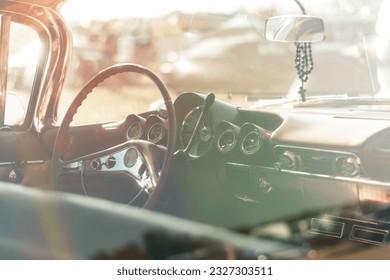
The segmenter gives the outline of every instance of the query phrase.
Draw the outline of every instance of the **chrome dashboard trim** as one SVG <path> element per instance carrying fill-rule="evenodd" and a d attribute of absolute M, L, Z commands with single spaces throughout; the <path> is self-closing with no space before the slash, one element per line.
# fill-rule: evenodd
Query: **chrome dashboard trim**
<path fill-rule="evenodd" d="M 355 154 L 351 152 L 340 151 L 336 150 L 331 150 L 316 148 L 303 147 L 299 146 L 281 145 L 277 145 L 272 149 L 274 150 L 278 148 L 289 149 L 301 150 L 305 151 L 309 151 L 325 153 L 340 155 L 352 156 L 360 160 L 360 158 Z"/>
<path fill-rule="evenodd" d="M 345 217 L 330 215 L 326 215 L 325 217 L 329 219 L 341 219 L 353 222 L 363 223 L 368 224 L 370 224 L 374 226 L 377 226 L 379 223 L 375 221 L 371 220 L 357 219 L 355 218 Z"/>
<path fill-rule="evenodd" d="M 43 164 L 46 162 L 43 160 L 32 160 L 30 161 L 24 161 L 21 163 L 26 164 Z"/>
<path fill-rule="evenodd" d="M 46 162 L 43 160 L 27 160 L 29 161 L 11 162 L 0 162 L 0 167 L 13 166 L 19 163 L 20 164 L 24 165 L 25 164 L 29 165 L 34 164 L 43 164 Z"/>
<path fill-rule="evenodd" d="M 15 162 L 0 162 L 0 167 L 11 166 L 15 165 L 17 163 Z"/>
<path fill-rule="evenodd" d="M 332 180 L 332 181 L 352 183 L 359 184 L 364 184 L 380 186 L 389 187 L 390 189 L 390 182 L 375 181 L 370 179 L 356 178 L 336 176 L 325 175 L 319 174 L 314 174 L 305 172 L 290 170 L 283 169 L 276 171 L 273 167 L 257 166 L 248 165 L 229 162 L 224 163 L 230 166 L 236 166 L 242 168 L 248 168 L 248 170 L 252 170 L 255 168 L 266 171 L 270 172 L 288 174 L 292 175 L 306 177 L 304 178 L 321 179 Z"/>

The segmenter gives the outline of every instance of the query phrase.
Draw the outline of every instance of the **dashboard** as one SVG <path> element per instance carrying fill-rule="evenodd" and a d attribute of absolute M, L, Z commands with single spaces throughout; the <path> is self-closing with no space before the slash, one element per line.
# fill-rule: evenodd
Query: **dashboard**
<path fill-rule="evenodd" d="M 167 212 L 203 222 L 234 228 L 237 223 L 251 224 L 293 219 L 305 216 L 306 231 L 311 235 L 338 239 L 346 239 L 373 245 L 383 245 L 389 237 L 390 223 L 378 213 L 390 206 L 390 173 L 386 171 L 390 163 L 390 123 L 374 111 L 368 111 L 363 115 L 360 109 L 358 118 L 352 110 L 305 108 L 286 108 L 278 107 L 258 109 L 240 108 L 216 99 L 211 106 L 205 110 L 205 95 L 192 92 L 186 92 L 178 96 L 174 102 L 177 123 L 176 150 L 187 153 L 185 157 L 175 156 L 170 178 L 166 206 L 170 208 Z M 152 192 L 161 169 L 169 132 L 165 109 L 137 114 L 131 114 L 123 122 L 104 124 L 83 135 L 87 144 L 80 145 L 84 150 L 98 144 L 106 149 L 104 154 L 91 152 L 88 157 L 74 161 L 65 166 L 70 172 L 81 169 L 84 175 L 96 173 L 111 174 L 126 173 L 128 178 L 118 184 L 125 186 L 130 179 L 135 188 L 123 201 L 132 201 L 141 194 Z M 91 134 L 100 139 L 96 144 L 90 141 Z M 90 189 L 96 190 L 101 182 L 95 181 Z M 112 184 L 112 177 L 101 185 Z M 84 180 L 91 181 L 91 177 L 85 176 Z M 151 160 L 154 167 L 149 170 Z"/>
<path fill-rule="evenodd" d="M 194 144 L 189 154 L 194 160 L 214 153 L 216 159 L 225 163 L 233 163 L 271 168 L 275 172 L 286 171 L 318 176 L 322 178 L 326 176 L 352 181 L 357 180 L 365 180 L 380 181 L 384 184 L 390 181 L 390 176 L 380 168 L 388 158 L 388 141 L 390 126 L 387 119 L 375 118 L 374 114 L 367 112 L 366 118 L 361 117 L 357 118 L 334 111 L 323 113 L 318 110 L 307 110 L 275 108 L 271 110 L 237 108 L 221 101 L 216 101 L 205 116 L 198 131 L 194 136 Z M 178 117 L 179 136 L 181 148 L 187 146 L 203 107 L 204 96 L 196 93 L 187 93 L 178 97 L 175 103 Z"/>
<path fill-rule="evenodd" d="M 194 184 L 193 188 L 205 188 L 204 192 L 211 196 L 216 189 L 215 201 L 226 199 L 220 192 L 227 192 L 239 209 L 248 208 L 247 216 L 253 216 L 258 221 L 267 221 L 310 213 L 308 231 L 313 234 L 327 237 L 342 238 L 375 245 L 382 245 L 386 242 L 390 228 L 389 222 L 373 215 L 379 210 L 390 206 L 390 176 L 385 167 L 390 165 L 390 122 L 374 111 L 368 111 L 363 115 L 359 109 L 359 117 L 355 116 L 352 110 L 275 108 L 271 109 L 244 109 L 216 100 L 205 115 L 194 138 L 194 143 L 189 152 L 190 160 L 202 164 L 189 164 L 187 168 L 192 168 Z M 178 119 L 180 144 L 182 148 L 186 147 L 202 110 L 205 96 L 194 93 L 185 93 L 177 98 L 175 103 Z"/>

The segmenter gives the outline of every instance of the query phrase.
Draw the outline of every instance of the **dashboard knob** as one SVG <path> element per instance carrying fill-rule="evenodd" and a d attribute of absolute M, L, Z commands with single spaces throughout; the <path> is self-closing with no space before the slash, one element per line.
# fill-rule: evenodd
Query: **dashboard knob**
<path fill-rule="evenodd" d="M 264 193 L 270 193 L 273 189 L 272 185 L 271 184 L 268 179 L 264 177 L 260 177 L 258 181 L 258 188 Z"/>
<path fill-rule="evenodd" d="M 282 170 L 283 169 L 294 170 L 297 168 L 299 160 L 299 157 L 295 154 L 289 151 L 286 151 L 279 156 L 279 161 L 274 164 L 275 169 L 278 171 Z"/>
<path fill-rule="evenodd" d="M 106 160 L 105 165 L 108 169 L 109 169 L 113 168 L 116 164 L 116 158 L 113 156 L 111 156 Z"/>
<path fill-rule="evenodd" d="M 95 159 L 90 162 L 90 166 L 91 170 L 96 171 L 101 167 L 101 163 L 100 159 Z"/>
<path fill-rule="evenodd" d="M 339 171 L 340 175 L 347 177 L 353 177 L 358 175 L 360 171 L 360 161 L 358 158 L 352 157 L 343 157 L 338 159 L 339 165 Z"/>

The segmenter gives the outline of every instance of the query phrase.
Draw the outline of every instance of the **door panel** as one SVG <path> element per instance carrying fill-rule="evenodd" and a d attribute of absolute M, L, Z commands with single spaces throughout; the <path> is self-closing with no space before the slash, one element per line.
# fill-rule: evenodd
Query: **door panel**
<path fill-rule="evenodd" d="M 32 185 L 39 186 L 46 188 L 49 183 L 50 157 L 48 153 L 42 146 L 36 133 L 31 132 L 0 131 L 0 180 L 15 183 L 22 183 L 26 185 Z"/>

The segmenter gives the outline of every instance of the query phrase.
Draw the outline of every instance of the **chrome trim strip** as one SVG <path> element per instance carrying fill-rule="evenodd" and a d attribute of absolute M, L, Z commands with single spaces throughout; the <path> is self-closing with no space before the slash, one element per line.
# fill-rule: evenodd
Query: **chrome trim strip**
<path fill-rule="evenodd" d="M 253 170 L 253 168 L 259 168 L 257 169 L 270 172 L 287 174 L 309 178 L 316 179 L 322 179 L 331 180 L 339 182 L 343 182 L 359 184 L 365 184 L 381 186 L 390 187 L 390 182 L 384 182 L 372 180 L 371 179 L 355 178 L 336 176 L 325 175 L 319 174 L 314 174 L 305 172 L 282 169 L 277 171 L 274 168 L 270 167 L 258 166 L 254 166 L 229 162 L 225 162 L 226 165 L 235 166 L 243 168 L 247 168 L 249 170 Z"/>
<path fill-rule="evenodd" d="M 43 164 L 46 162 L 43 160 L 33 160 L 29 161 L 23 161 L 23 164 Z"/>
<path fill-rule="evenodd" d="M 334 150 L 330 150 L 315 148 L 305 147 L 297 146 L 281 145 L 277 145 L 272 149 L 274 150 L 278 148 L 289 149 L 294 149 L 306 151 L 322 152 L 324 153 L 337 154 L 353 156 L 359 159 L 359 158 L 356 154 L 349 152 Z"/>
<path fill-rule="evenodd" d="M 31 163 L 32 165 L 39 164 L 43 164 L 46 162 L 43 160 L 32 160 L 28 161 L 22 161 L 18 163 L 21 163 L 21 165 L 26 164 L 30 165 Z M 0 162 L 0 167 L 7 166 L 14 166 L 18 164 L 17 162 Z"/>
<path fill-rule="evenodd" d="M 367 224 L 378 225 L 378 222 L 372 221 L 363 220 L 359 219 L 350 218 L 346 217 L 342 217 L 330 215 L 326 215 L 326 217 L 329 217 L 331 219 L 340 219 L 354 222 L 358 222 Z"/>
<path fill-rule="evenodd" d="M 15 162 L 0 162 L 0 167 L 11 166 L 13 166 L 17 163 Z"/>

